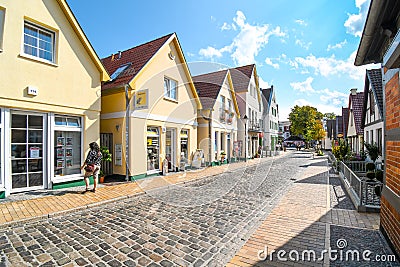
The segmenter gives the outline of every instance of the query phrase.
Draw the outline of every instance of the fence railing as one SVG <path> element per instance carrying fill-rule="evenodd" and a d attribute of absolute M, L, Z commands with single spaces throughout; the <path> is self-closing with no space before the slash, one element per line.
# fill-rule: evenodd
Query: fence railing
<path fill-rule="evenodd" d="M 363 161 L 345 161 L 345 163 L 353 172 L 358 173 L 365 173 L 367 172 L 366 168 L 366 164 L 369 162 Z M 382 170 L 383 166 L 382 162 L 376 162 L 375 164 L 375 168 L 379 170 Z"/>
<path fill-rule="evenodd" d="M 364 162 L 352 162 L 350 165 L 348 161 L 345 165 L 345 163 L 341 161 L 337 161 L 334 164 L 341 177 L 353 203 L 359 211 L 367 211 L 365 210 L 378 211 L 380 208 L 380 193 L 382 189 L 383 184 L 376 180 L 368 180 L 362 177 L 360 177 L 355 173 L 361 173 L 365 172 L 365 164 L 361 164 Z M 351 166 L 355 168 L 355 172 L 352 168 L 348 167 Z"/>

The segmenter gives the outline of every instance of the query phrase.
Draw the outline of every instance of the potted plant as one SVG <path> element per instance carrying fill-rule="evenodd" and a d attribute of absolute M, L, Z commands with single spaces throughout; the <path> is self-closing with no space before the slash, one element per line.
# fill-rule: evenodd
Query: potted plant
<path fill-rule="evenodd" d="M 369 180 L 373 180 L 375 177 L 375 164 L 372 162 L 368 162 L 366 165 L 366 172 L 367 170 L 366 176 Z"/>
<path fill-rule="evenodd" d="M 377 161 L 376 160 L 379 156 L 379 149 L 375 142 L 375 144 L 371 144 L 364 142 L 365 148 L 366 146 L 367 153 L 373 162 Z"/>
<path fill-rule="evenodd" d="M 102 162 L 111 162 L 112 160 L 112 155 L 109 150 L 106 146 L 102 146 L 100 147 L 100 151 L 102 154 Z M 103 170 L 102 171 L 102 167 L 99 172 L 99 182 L 102 183 L 104 182 L 105 174 Z"/>
<path fill-rule="evenodd" d="M 378 181 L 383 182 L 383 171 L 381 170 L 376 170 L 375 173 L 375 177 Z"/>

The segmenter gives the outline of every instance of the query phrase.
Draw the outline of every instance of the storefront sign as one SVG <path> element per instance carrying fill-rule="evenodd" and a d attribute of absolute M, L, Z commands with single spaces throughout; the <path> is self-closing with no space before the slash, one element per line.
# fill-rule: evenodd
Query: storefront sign
<path fill-rule="evenodd" d="M 116 166 L 122 166 L 122 144 L 115 144 L 115 151 L 114 155 L 115 163 Z"/>
<path fill-rule="evenodd" d="M 134 103 L 135 107 L 134 108 L 135 110 L 148 109 L 148 89 L 144 89 L 146 90 L 141 90 L 136 92 L 134 99 Z"/>

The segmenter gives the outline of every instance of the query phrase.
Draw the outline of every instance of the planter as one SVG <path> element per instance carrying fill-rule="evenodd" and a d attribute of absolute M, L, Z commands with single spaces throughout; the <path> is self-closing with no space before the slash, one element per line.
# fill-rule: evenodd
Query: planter
<path fill-rule="evenodd" d="M 104 183 L 105 178 L 106 177 L 103 176 L 99 177 L 99 183 Z"/>

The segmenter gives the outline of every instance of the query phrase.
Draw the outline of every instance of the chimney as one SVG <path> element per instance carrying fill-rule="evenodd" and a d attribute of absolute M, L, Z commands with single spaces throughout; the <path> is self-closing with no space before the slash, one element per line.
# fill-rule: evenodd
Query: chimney
<path fill-rule="evenodd" d="M 118 59 L 121 59 L 122 53 L 121 51 L 118 51 Z"/>
<path fill-rule="evenodd" d="M 352 88 L 351 90 L 350 88 L 351 95 L 356 95 L 357 93 L 357 88 Z"/>
<path fill-rule="evenodd" d="M 111 57 L 111 61 L 114 61 L 114 56 L 116 55 L 112 54 Z"/>

